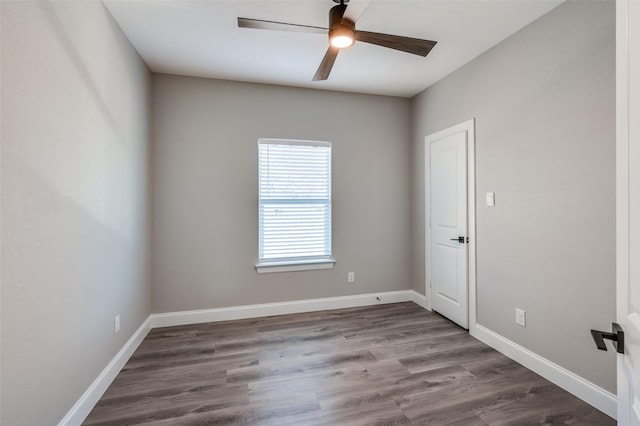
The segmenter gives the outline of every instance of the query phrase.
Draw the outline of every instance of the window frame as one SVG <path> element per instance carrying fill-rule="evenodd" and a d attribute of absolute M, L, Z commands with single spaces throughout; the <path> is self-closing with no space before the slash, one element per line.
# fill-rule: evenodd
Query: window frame
<path fill-rule="evenodd" d="M 332 158 L 333 152 L 331 142 L 322 141 L 270 138 L 258 138 L 258 261 L 255 265 L 257 273 L 266 273 L 313 270 L 332 269 L 335 263 L 333 257 L 332 238 L 333 240 L 332 197 L 333 192 L 332 183 Z M 262 258 L 261 243 L 263 239 L 260 213 L 263 200 L 261 199 L 260 188 L 260 145 L 285 145 L 329 147 L 329 188 L 330 194 L 328 198 L 329 216 L 329 246 L 330 248 L 328 256 L 310 256 L 293 258 L 289 257 L 278 258 L 273 260 Z M 283 204 L 309 204 L 315 201 L 311 199 L 304 199 L 297 202 L 294 200 L 284 198 L 277 200 Z M 322 198 L 323 203 L 328 201 L 324 198 Z"/>

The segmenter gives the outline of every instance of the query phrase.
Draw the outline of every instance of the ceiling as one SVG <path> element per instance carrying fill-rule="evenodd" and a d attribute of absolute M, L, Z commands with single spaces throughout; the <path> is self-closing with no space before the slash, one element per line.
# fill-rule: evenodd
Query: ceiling
<path fill-rule="evenodd" d="M 560 4 L 562 0 L 352 0 L 345 15 L 356 21 L 356 28 L 363 30 L 434 40 L 438 43 L 426 58 L 361 42 L 340 52 L 328 81 L 311 82 L 327 48 L 327 37 L 321 34 L 237 28 L 237 18 L 242 17 L 324 27 L 328 27 L 328 10 L 336 4 L 328 0 L 105 0 L 105 4 L 130 41 L 153 72 L 353 92 L 412 97 Z"/>

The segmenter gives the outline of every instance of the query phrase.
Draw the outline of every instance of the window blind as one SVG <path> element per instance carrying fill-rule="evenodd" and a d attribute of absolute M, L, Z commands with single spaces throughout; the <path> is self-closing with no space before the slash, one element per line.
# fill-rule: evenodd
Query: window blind
<path fill-rule="evenodd" d="M 331 259 L 331 144 L 327 142 L 295 141 L 265 139 L 260 139 L 259 144 L 259 263 L 278 262 L 299 262 Z"/>

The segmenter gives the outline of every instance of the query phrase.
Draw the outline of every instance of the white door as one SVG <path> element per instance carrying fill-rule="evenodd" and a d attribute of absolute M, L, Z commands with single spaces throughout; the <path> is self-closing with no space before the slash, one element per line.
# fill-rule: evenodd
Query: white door
<path fill-rule="evenodd" d="M 617 164 L 617 320 L 624 330 L 625 336 L 625 355 L 618 354 L 617 369 L 618 389 L 618 421 L 620 425 L 640 426 L 640 1 L 617 1 L 617 76 Z"/>
<path fill-rule="evenodd" d="M 467 178 L 467 141 L 468 129 L 462 125 L 455 127 L 427 137 L 425 149 L 429 149 L 430 171 L 429 179 L 430 231 L 429 254 L 430 252 L 429 271 L 431 290 L 431 304 L 433 309 L 464 328 L 469 328 L 468 303 L 468 243 Z"/>

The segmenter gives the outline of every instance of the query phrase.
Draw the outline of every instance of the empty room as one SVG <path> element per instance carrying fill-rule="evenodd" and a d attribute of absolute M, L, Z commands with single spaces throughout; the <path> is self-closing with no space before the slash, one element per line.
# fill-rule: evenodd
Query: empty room
<path fill-rule="evenodd" d="M 71 425 L 367 425 L 640 424 L 640 210 L 639 101 L 640 2 L 597 0 L 154 0 L 0 1 L 0 243 L 0 424 L 8 426 Z"/>

